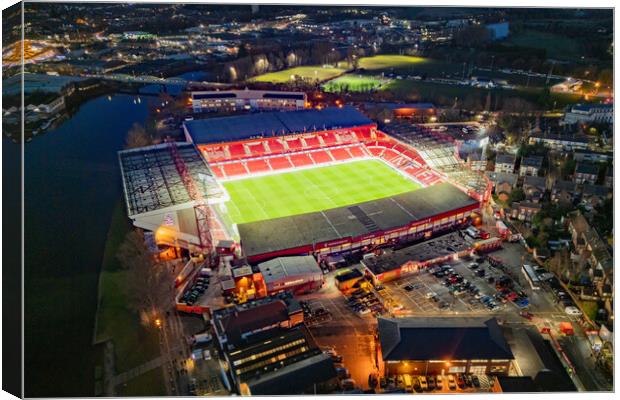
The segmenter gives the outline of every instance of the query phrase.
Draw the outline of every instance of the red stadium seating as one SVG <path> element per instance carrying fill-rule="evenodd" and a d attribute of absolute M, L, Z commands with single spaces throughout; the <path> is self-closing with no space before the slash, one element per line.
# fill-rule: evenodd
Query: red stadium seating
<path fill-rule="evenodd" d="M 216 177 L 220 178 L 224 178 L 225 176 L 223 169 L 218 165 L 210 165 L 211 168 Z"/>
<path fill-rule="evenodd" d="M 240 158 L 247 157 L 248 155 L 245 150 L 244 145 L 240 143 L 235 143 L 228 145 L 228 147 L 230 154 L 231 159 L 235 159 Z"/>
<path fill-rule="evenodd" d="M 351 156 L 345 149 L 341 148 L 337 148 L 335 149 L 331 149 L 330 152 L 333 158 L 338 161 L 346 160 L 351 158 Z"/>
<path fill-rule="evenodd" d="M 270 150 L 271 154 L 277 154 L 281 153 L 285 150 L 283 145 L 280 141 L 279 139 L 274 138 L 267 140 L 267 144 Z"/>
<path fill-rule="evenodd" d="M 260 142 L 252 143 L 248 143 L 247 146 L 251 154 L 251 156 L 260 156 L 265 154 L 266 150 L 264 146 L 264 142 Z"/>
<path fill-rule="evenodd" d="M 336 137 L 331 133 L 322 133 L 324 134 L 320 134 L 320 136 L 325 146 L 330 146 L 337 145 L 338 143 Z"/>
<path fill-rule="evenodd" d="M 306 143 L 306 148 L 317 148 L 321 147 L 318 137 L 314 136 L 307 136 L 309 137 L 305 137 L 304 139 Z"/>
<path fill-rule="evenodd" d="M 332 157 L 330 157 L 329 153 L 325 151 L 318 151 L 310 153 L 311 158 L 313 159 L 316 164 L 320 164 L 334 161 Z"/>
<path fill-rule="evenodd" d="M 278 170 L 282 169 L 293 168 L 293 166 L 289 160 L 286 156 L 282 156 L 280 157 L 268 158 L 268 162 L 273 170 Z"/>
<path fill-rule="evenodd" d="M 238 162 L 234 162 L 236 163 L 222 164 L 222 167 L 227 177 L 228 176 L 229 177 L 233 176 L 244 175 L 248 173 L 248 171 L 243 163 Z"/>
<path fill-rule="evenodd" d="M 290 139 L 286 140 L 286 142 L 290 151 L 294 151 L 303 149 L 303 146 L 301 140 L 298 138 L 294 139 Z"/>
<path fill-rule="evenodd" d="M 309 165 L 313 165 L 314 163 L 307 153 L 299 153 L 295 154 L 290 154 L 290 159 L 295 167 L 299 167 Z"/>
<path fill-rule="evenodd" d="M 359 146 L 351 146 L 353 147 L 349 147 L 348 149 L 350 153 L 353 157 L 358 158 L 364 157 L 368 155 L 368 153 L 364 151 L 363 147 Z"/>
<path fill-rule="evenodd" d="M 269 171 L 271 170 L 265 159 L 253 159 L 255 160 L 250 160 L 246 162 L 247 169 L 248 169 L 250 173 L 264 172 Z"/>

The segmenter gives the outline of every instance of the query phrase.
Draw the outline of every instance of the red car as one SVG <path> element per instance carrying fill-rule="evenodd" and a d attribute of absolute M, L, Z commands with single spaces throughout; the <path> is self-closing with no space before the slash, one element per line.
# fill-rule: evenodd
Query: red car
<path fill-rule="evenodd" d="M 487 232 L 483 230 L 479 230 L 479 234 L 481 239 L 486 239 L 490 238 L 490 233 Z"/>
<path fill-rule="evenodd" d="M 520 314 L 522 317 L 527 319 L 531 321 L 533 319 L 534 315 L 532 313 L 525 311 L 521 311 Z"/>

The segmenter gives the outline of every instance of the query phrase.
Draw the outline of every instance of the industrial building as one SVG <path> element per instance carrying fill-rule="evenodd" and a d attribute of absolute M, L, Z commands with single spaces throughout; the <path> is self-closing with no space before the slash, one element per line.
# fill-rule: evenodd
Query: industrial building
<path fill-rule="evenodd" d="M 308 98 L 304 92 L 291 92 L 275 91 L 253 90 L 246 89 L 244 90 L 206 91 L 195 91 L 191 93 L 192 108 L 195 113 L 206 112 L 224 112 L 245 111 L 290 110 L 304 109 Z"/>
<path fill-rule="evenodd" d="M 507 375 L 514 357 L 495 318 L 481 317 L 426 317 L 422 318 L 400 318 L 394 319 L 378 318 L 379 359 L 383 364 L 382 369 L 387 377 L 401 374 L 422 375 L 439 375 L 459 373 L 470 373 L 482 375 Z"/>
<path fill-rule="evenodd" d="M 308 331 L 303 325 L 303 312 L 299 304 L 290 293 L 285 293 L 214 311 L 212 317 L 212 323 L 222 355 L 222 366 L 224 380 L 228 389 L 242 395 L 271 395 L 300 393 L 314 391 L 316 387 L 330 382 L 335 379 L 336 373 L 330 356 L 321 351 Z"/>
<path fill-rule="evenodd" d="M 324 282 L 323 273 L 316 260 L 313 256 L 292 256 L 290 257 L 281 257 L 265 262 L 258 264 L 258 268 L 261 274 L 264 283 L 267 289 L 267 293 L 271 294 L 285 291 L 289 291 L 296 294 L 312 292 L 321 288 Z"/>
<path fill-rule="evenodd" d="M 354 205 L 322 211 L 248 223 L 238 225 L 241 245 L 249 262 L 254 263 L 281 256 L 317 253 L 321 256 L 350 253 L 385 244 L 428 238 L 441 232 L 445 232 L 468 222 L 472 213 L 480 210 L 478 202 L 450 184 L 442 183 L 422 189 Z"/>
<path fill-rule="evenodd" d="M 209 205 L 226 201 L 225 192 L 214 177 L 212 171 L 193 145 L 189 143 L 165 143 L 156 145 L 122 151 L 118 153 L 127 212 L 134 226 L 154 232 L 155 240 L 158 245 L 165 245 L 195 250 L 205 249 L 202 225 L 206 222 L 204 214 L 208 213 Z M 215 241 L 230 237 L 218 220 L 212 219 L 209 228 L 210 240 Z"/>

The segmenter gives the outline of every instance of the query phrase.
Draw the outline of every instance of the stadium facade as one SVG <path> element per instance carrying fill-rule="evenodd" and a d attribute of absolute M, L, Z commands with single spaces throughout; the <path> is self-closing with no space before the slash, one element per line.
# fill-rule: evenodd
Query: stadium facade
<path fill-rule="evenodd" d="M 260 111 L 273 110 L 297 110 L 306 108 L 307 96 L 304 92 L 292 92 L 253 90 L 244 90 L 208 91 L 195 91 L 191 93 L 191 98 L 192 108 L 195 113 L 208 112 Z"/>

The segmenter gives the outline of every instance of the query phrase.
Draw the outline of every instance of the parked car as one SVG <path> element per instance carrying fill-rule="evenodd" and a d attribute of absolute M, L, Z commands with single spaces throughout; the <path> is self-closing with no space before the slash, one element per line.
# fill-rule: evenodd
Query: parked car
<path fill-rule="evenodd" d="M 480 386 L 480 382 L 478 377 L 476 376 L 478 375 L 472 375 L 472 383 L 474 387 L 479 388 Z"/>
<path fill-rule="evenodd" d="M 351 390 L 355 389 L 356 383 L 353 379 L 348 378 L 341 381 L 341 385 L 344 391 L 345 390 Z"/>
<path fill-rule="evenodd" d="M 578 308 L 573 306 L 570 306 L 565 308 L 565 313 L 571 316 L 581 316 L 582 314 L 582 313 Z"/>
<path fill-rule="evenodd" d="M 407 392 L 413 392 L 413 381 L 411 376 L 412 375 L 406 374 L 403 375 L 404 383 L 404 387 Z"/>
<path fill-rule="evenodd" d="M 425 376 L 419 376 L 418 378 L 420 386 L 422 391 L 428 390 L 428 384 L 427 380 Z"/>
<path fill-rule="evenodd" d="M 431 375 L 432 376 L 428 376 L 427 379 L 428 389 L 431 390 L 435 390 L 436 388 L 436 381 L 435 377 Z"/>
<path fill-rule="evenodd" d="M 457 386 L 462 389 L 464 389 L 466 385 L 465 382 L 463 375 L 463 374 L 458 373 L 456 377 Z"/>
<path fill-rule="evenodd" d="M 437 376 L 436 379 L 436 386 L 437 390 L 443 390 L 443 377 L 441 376 Z"/>
<path fill-rule="evenodd" d="M 453 375 L 449 375 L 447 376 L 448 382 L 448 388 L 451 390 L 456 390 L 457 386 L 456 381 Z"/>

